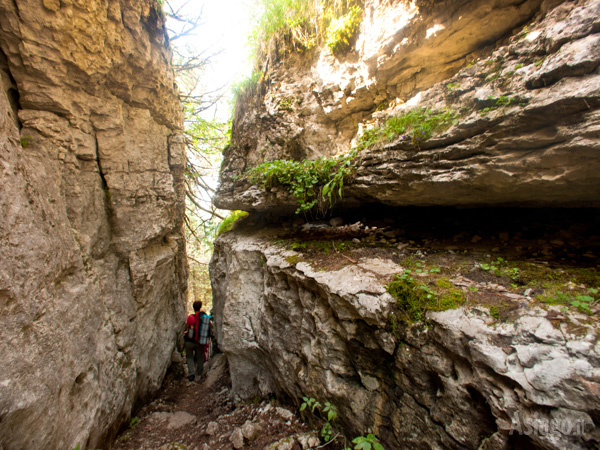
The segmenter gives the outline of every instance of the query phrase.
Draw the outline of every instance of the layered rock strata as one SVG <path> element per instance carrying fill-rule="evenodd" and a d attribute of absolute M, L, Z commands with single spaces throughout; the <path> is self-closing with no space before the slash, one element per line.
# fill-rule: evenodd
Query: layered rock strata
<path fill-rule="evenodd" d="M 599 127 L 600 89 L 599 60 L 600 2 L 596 0 L 560 2 L 540 1 L 510 2 L 444 2 L 417 10 L 404 3 L 368 2 L 355 51 L 341 61 L 327 51 L 294 57 L 276 65 L 255 97 L 237 108 L 232 144 L 226 152 L 216 204 L 227 209 L 286 212 L 295 210 L 295 200 L 283 186 L 266 191 L 239 177 L 248 169 L 270 159 L 312 159 L 347 152 L 355 145 L 363 131 L 388 117 L 399 116 L 416 107 L 457 114 L 452 126 L 436 133 L 432 138 L 415 146 L 412 138 L 400 136 L 362 151 L 356 162 L 356 175 L 345 191 L 340 206 L 353 207 L 370 201 L 395 206 L 465 205 L 572 206 L 600 206 L 600 184 L 594 168 L 600 166 Z"/>
<path fill-rule="evenodd" d="M 292 56 L 271 65 L 262 82 L 237 103 L 231 147 L 226 150 L 215 204 L 220 207 L 261 213 L 249 218 L 292 216 L 298 205 L 284 185 L 265 190 L 243 178 L 245 171 L 266 161 L 315 159 L 345 153 L 358 143 L 362 132 L 415 108 L 452 113 L 453 122 L 422 143 L 413 136 L 394 135 L 359 152 L 355 173 L 338 204 L 348 216 L 387 206 L 543 206 L 547 207 L 600 206 L 600 180 L 595 173 L 600 164 L 600 81 L 598 52 L 600 1 L 498 1 L 391 2 L 365 1 L 365 15 L 355 49 L 341 60 L 324 49 Z M 518 295 L 513 320 L 495 324 L 487 308 L 476 306 L 428 314 L 429 327 L 401 323 L 394 334 L 389 329 L 395 302 L 384 287 L 402 268 L 388 259 L 361 258 L 338 268 L 311 264 L 277 243 L 277 231 L 240 225 L 217 240 L 211 270 L 219 344 L 229 359 L 234 390 L 243 397 L 273 393 L 300 400 L 305 395 L 336 404 L 346 431 L 359 436 L 372 429 L 389 448 L 445 448 L 498 449 L 531 447 L 548 449 L 593 448 L 600 441 L 597 394 L 600 359 L 596 327 L 582 315 L 558 325 L 552 314 Z M 559 424 L 562 430 L 544 433 L 543 425 Z M 535 431 L 518 427 L 540 424 Z"/>
<path fill-rule="evenodd" d="M 184 209 L 184 146 L 180 134 L 182 119 L 160 7 L 154 0 L 113 1 L 1 0 L 0 5 L 0 141 L 0 254 L 0 445 L 3 449 L 100 447 L 130 415 L 134 403 L 157 390 L 169 365 L 183 313 L 187 271 L 184 239 L 181 231 Z"/>
<path fill-rule="evenodd" d="M 364 257 L 336 270 L 300 259 L 298 254 L 277 243 L 279 230 L 241 227 L 218 238 L 211 267 L 219 345 L 228 356 L 234 392 L 245 398 L 273 393 L 300 400 L 304 395 L 336 404 L 347 432 L 354 436 L 374 432 L 388 448 L 456 448 L 481 449 L 534 448 L 554 449 L 592 448 L 600 443 L 599 408 L 600 345 L 596 326 L 588 325 L 584 314 L 573 322 L 554 323 L 551 312 L 514 299 L 514 320 L 496 323 L 485 306 L 428 313 L 429 325 L 400 323 L 396 332 L 390 330 L 389 321 L 395 301 L 385 290 L 385 280 L 403 268 L 386 258 Z"/>

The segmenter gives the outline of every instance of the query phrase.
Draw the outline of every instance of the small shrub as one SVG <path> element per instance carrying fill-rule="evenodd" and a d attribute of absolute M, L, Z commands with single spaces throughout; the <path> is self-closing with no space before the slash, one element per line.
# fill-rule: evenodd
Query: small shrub
<path fill-rule="evenodd" d="M 327 29 L 326 36 L 326 43 L 333 54 L 340 54 L 349 50 L 351 43 L 359 28 L 362 18 L 362 9 L 356 5 L 352 7 L 348 13 L 336 19 L 332 19 Z"/>
<path fill-rule="evenodd" d="M 261 164 L 251 169 L 244 174 L 245 178 L 267 190 L 277 186 L 283 186 L 287 188 L 289 193 L 295 197 L 299 206 L 296 213 L 308 213 L 314 210 L 321 214 L 325 214 L 328 209 L 332 208 L 337 198 L 342 198 L 344 185 L 352 178 L 355 170 L 353 163 L 358 153 L 354 151 L 342 156 L 301 161 L 279 160 L 269 161 Z"/>

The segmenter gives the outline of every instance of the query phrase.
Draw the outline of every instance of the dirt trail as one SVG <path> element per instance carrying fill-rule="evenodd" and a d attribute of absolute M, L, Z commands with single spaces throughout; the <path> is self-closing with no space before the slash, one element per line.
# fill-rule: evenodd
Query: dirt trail
<path fill-rule="evenodd" d="M 182 370 L 167 376 L 159 396 L 139 411 L 128 429 L 122 432 L 114 441 L 112 450 L 169 450 L 173 449 L 188 450 L 226 450 L 236 448 L 252 449 L 277 448 L 290 450 L 313 447 L 309 444 L 319 442 L 310 437 L 309 430 L 287 409 L 265 402 L 253 404 L 244 403 L 233 398 L 226 358 L 223 354 L 217 354 L 205 365 L 205 369 L 199 380 L 190 383 L 184 376 Z"/>

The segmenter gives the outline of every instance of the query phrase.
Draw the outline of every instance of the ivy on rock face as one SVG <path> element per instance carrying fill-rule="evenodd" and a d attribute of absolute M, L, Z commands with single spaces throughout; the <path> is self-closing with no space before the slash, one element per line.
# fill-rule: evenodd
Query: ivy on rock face
<path fill-rule="evenodd" d="M 322 215 L 333 206 L 337 199 L 342 198 L 344 185 L 353 177 L 355 170 L 354 160 L 358 154 L 356 150 L 342 156 L 299 161 L 281 160 L 267 161 L 251 169 L 245 173 L 243 177 L 267 190 L 277 186 L 286 187 L 289 193 L 295 197 L 299 206 L 296 213 L 308 213 L 315 210 Z"/>

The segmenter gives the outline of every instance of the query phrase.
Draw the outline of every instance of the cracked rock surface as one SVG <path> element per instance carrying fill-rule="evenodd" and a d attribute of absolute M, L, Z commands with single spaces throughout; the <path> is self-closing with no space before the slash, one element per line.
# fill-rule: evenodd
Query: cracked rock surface
<path fill-rule="evenodd" d="M 335 404 L 348 437 L 362 435 L 371 428 L 388 448 L 442 448 L 503 449 L 530 446 L 547 449 L 592 448 L 600 443 L 598 381 L 600 374 L 600 349 L 597 320 L 588 315 L 535 301 L 525 286 L 515 290 L 509 284 L 473 281 L 486 276 L 476 263 L 490 248 L 475 251 L 470 238 L 464 243 L 454 241 L 453 250 L 442 250 L 447 244 L 398 244 L 397 239 L 369 240 L 366 236 L 351 250 L 332 252 L 327 256 L 292 251 L 285 242 L 310 243 L 298 233 L 286 238 L 278 228 L 251 224 L 251 217 L 217 239 L 211 269 L 218 342 L 229 360 L 233 393 L 247 399 L 272 393 L 297 400 L 305 396 Z M 419 267 L 429 267 L 431 257 L 447 276 L 446 281 L 462 291 L 468 300 L 463 308 L 427 312 L 427 324 L 393 320 L 395 300 L 384 288 L 394 275 L 416 261 Z M 557 424 L 570 428 L 568 432 L 520 433 L 528 424 Z M 510 312 L 502 319 L 493 318 L 491 303 L 496 301 L 497 308 Z M 450 274 L 465 267 L 472 267 L 461 277 Z M 490 236 L 477 237 L 487 244 Z"/>
<path fill-rule="evenodd" d="M 174 85 L 162 20 L 154 1 L 0 0 L 0 197 L 0 354 L 0 433 L 3 448 L 100 448 L 129 416 L 134 403 L 155 392 L 160 386 L 175 347 L 176 334 L 183 319 L 183 298 L 187 274 L 184 239 L 181 230 L 184 207 L 183 187 L 184 147 L 179 133 L 182 123 L 178 95 Z"/>
<path fill-rule="evenodd" d="M 231 146 L 226 150 L 215 204 L 230 210 L 293 212 L 297 203 L 284 187 L 265 190 L 238 177 L 248 169 L 271 159 L 316 159 L 350 151 L 364 129 L 416 107 L 439 111 L 452 110 L 458 115 L 452 126 L 416 146 L 410 138 L 381 143 L 360 152 L 355 179 L 347 184 L 339 206 L 355 207 L 375 202 L 393 206 L 461 205 L 466 206 L 600 206 L 600 184 L 593 168 L 599 167 L 600 68 L 600 1 L 582 0 L 570 2 L 532 1 L 519 2 L 447 1 L 418 12 L 397 1 L 394 7 L 378 1 L 367 2 L 365 19 L 354 52 L 342 61 L 325 51 L 310 57 L 302 55 L 277 64 L 257 97 L 237 108 Z"/>

